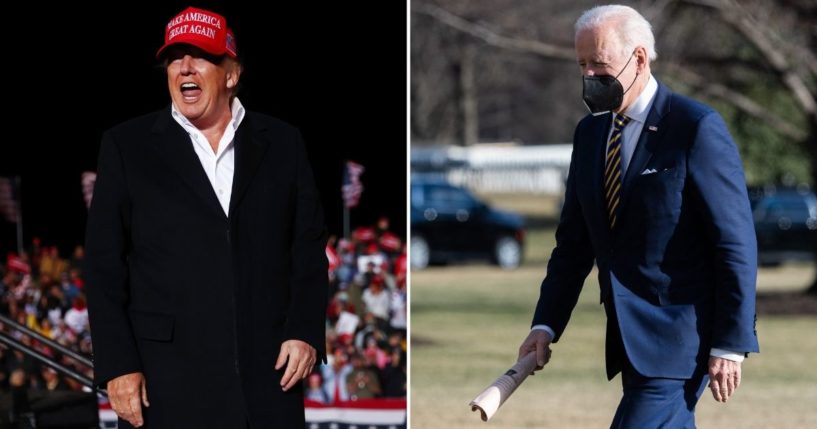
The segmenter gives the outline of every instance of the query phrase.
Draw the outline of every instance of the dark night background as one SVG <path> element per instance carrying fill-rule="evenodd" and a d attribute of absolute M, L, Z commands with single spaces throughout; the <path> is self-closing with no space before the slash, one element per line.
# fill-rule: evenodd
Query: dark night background
<path fill-rule="evenodd" d="M 166 21 L 190 4 L 223 14 L 234 31 L 245 67 L 239 97 L 246 108 L 275 116 L 301 128 L 322 196 L 329 233 L 342 233 L 342 204 L 340 191 L 343 160 L 351 159 L 366 166 L 362 179 L 365 189 L 359 206 L 352 210 L 352 226 L 373 223 L 383 214 L 391 219 L 392 230 L 405 238 L 406 140 L 406 34 L 405 3 L 388 1 L 375 6 L 343 2 L 243 3 L 234 2 L 164 2 L 153 7 L 146 3 L 97 7 L 92 12 L 74 4 L 50 6 L 33 3 L 30 10 L 10 19 L 15 49 L 5 55 L 10 78 L 6 83 L 9 116 L 0 164 L 0 176 L 21 175 L 25 242 L 38 235 L 45 243 L 58 245 L 63 256 L 83 240 L 87 212 L 81 194 L 80 177 L 83 170 L 94 170 L 102 131 L 125 120 L 169 105 L 165 78 L 153 57 L 162 44 Z M 0 218 L 0 251 L 15 249 L 15 226 Z"/>

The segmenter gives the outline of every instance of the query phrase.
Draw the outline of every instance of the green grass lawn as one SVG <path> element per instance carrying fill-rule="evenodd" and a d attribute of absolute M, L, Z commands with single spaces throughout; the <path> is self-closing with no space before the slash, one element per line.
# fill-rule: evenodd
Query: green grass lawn
<path fill-rule="evenodd" d="M 506 272 L 489 265 L 468 265 L 437 267 L 411 274 L 411 345 L 410 372 L 411 400 L 410 421 L 413 428 L 472 428 L 484 425 L 467 405 L 479 392 L 514 363 L 518 346 L 527 334 L 545 264 L 553 244 L 553 229 L 529 230 L 525 264 L 518 270 Z M 527 380 L 487 425 L 499 428 L 603 428 L 608 426 L 620 397 L 620 380 L 606 381 L 604 369 L 604 311 L 598 303 L 598 287 L 595 271 L 590 276 L 562 340 L 553 347 L 553 358 L 546 368 Z M 698 407 L 698 426 L 702 428 L 817 428 L 817 317 L 767 317 L 757 320 L 762 353 L 750 357 L 743 365 L 743 385 L 728 404 L 717 404 L 706 391 Z M 811 267 L 796 266 L 772 272 L 762 272 L 760 289 L 796 287 L 800 280 L 814 274 Z"/>

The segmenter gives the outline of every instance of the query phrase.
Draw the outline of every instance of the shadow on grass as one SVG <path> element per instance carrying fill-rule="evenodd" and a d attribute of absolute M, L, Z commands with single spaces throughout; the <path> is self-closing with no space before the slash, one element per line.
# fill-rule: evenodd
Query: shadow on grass
<path fill-rule="evenodd" d="M 412 334 L 410 339 L 411 347 L 417 347 L 432 346 L 436 344 L 436 342 L 426 337 L 415 335 L 417 334 Z"/>
<path fill-rule="evenodd" d="M 433 314 L 452 314 L 490 315 L 504 315 L 517 316 L 520 314 L 532 313 L 533 307 L 527 303 L 523 305 L 514 303 L 504 302 L 480 302 L 462 300 L 464 301 L 446 302 L 426 302 L 413 304 L 411 310 L 412 315 Z"/>
<path fill-rule="evenodd" d="M 807 294 L 801 291 L 789 291 L 785 292 L 759 292 L 757 295 L 757 313 L 763 315 L 798 315 L 817 316 L 817 295 Z"/>

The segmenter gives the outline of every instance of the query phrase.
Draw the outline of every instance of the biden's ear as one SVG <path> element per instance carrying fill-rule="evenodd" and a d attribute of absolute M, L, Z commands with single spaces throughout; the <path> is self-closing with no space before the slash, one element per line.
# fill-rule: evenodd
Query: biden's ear
<path fill-rule="evenodd" d="M 638 46 L 634 52 L 636 64 L 637 72 L 639 74 L 646 72 L 649 65 L 649 56 L 646 50 L 643 46 Z"/>

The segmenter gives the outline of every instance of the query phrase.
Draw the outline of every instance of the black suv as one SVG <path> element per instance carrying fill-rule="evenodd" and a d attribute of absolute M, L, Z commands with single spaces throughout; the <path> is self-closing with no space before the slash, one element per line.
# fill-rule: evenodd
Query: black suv
<path fill-rule="evenodd" d="M 411 231 L 410 250 L 411 266 L 416 269 L 425 268 L 429 263 L 463 259 L 488 258 L 503 268 L 510 269 L 518 267 L 522 260 L 524 236 L 524 222 L 521 216 L 491 208 L 476 198 L 466 190 L 441 181 L 432 181 L 412 179 L 410 205 Z"/>
<path fill-rule="evenodd" d="M 789 260 L 814 260 L 817 256 L 817 194 L 806 189 L 783 188 L 763 191 L 755 191 L 750 193 L 754 220 L 758 244 L 758 260 L 760 266 L 775 266 Z"/>

